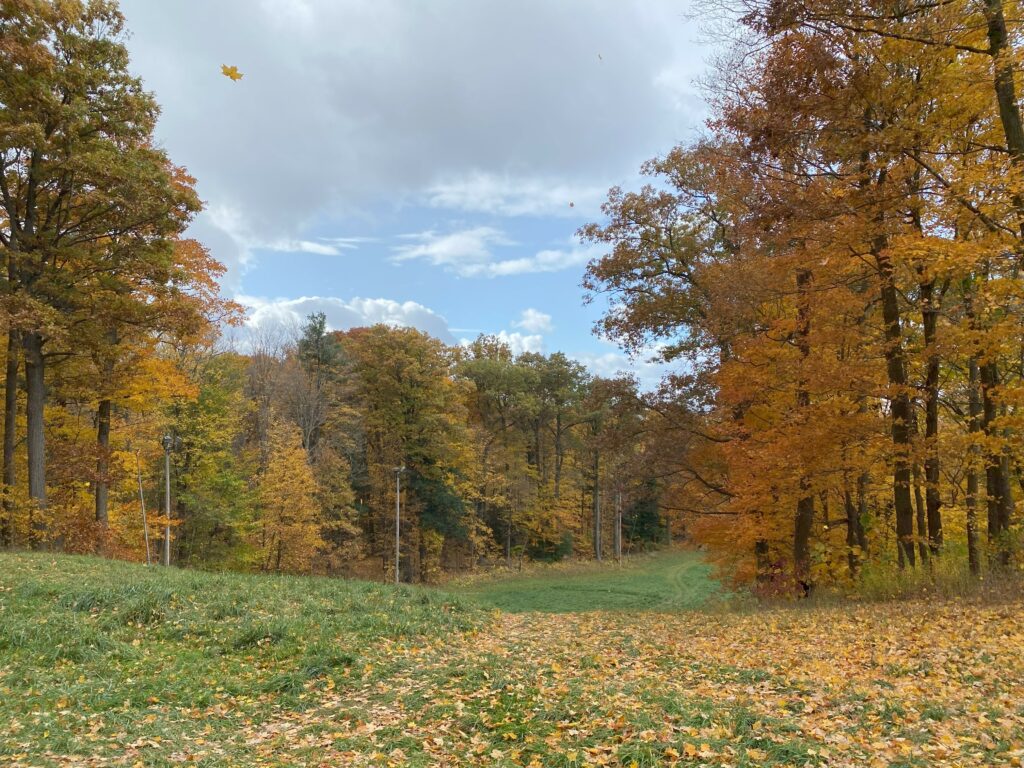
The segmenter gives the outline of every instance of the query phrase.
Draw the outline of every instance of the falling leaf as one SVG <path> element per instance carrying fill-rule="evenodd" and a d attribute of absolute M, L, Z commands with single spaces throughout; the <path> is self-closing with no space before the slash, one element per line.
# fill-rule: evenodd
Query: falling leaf
<path fill-rule="evenodd" d="M 237 66 L 222 65 L 222 74 L 234 81 L 242 80 L 243 74 L 238 70 Z"/>

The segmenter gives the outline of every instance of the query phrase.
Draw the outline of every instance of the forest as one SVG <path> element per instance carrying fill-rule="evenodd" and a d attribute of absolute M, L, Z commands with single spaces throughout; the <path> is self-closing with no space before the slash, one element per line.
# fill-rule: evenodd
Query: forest
<path fill-rule="evenodd" d="M 0 213 L 0 317 L 6 334 L 0 544 L 212 569 L 324 574 L 431 583 L 452 572 L 572 557 L 610 558 L 683 539 L 706 548 L 727 576 L 770 593 L 804 593 L 816 584 L 854 585 L 863 573 L 933 572 L 937 563 L 977 576 L 1013 571 L 1022 561 L 1017 502 L 1024 493 L 1020 431 L 1024 402 L 1024 129 L 1018 97 L 1021 44 L 1017 5 L 994 0 L 841 3 L 743 1 L 718 10 L 735 19 L 707 87 L 710 114 L 701 137 L 646 162 L 644 187 L 610 189 L 601 220 L 581 228 L 578 238 L 603 250 L 582 277 L 587 299 L 610 302 L 596 331 L 637 356 L 654 356 L 675 371 L 651 392 L 629 376 L 601 378 L 564 354 L 520 353 L 494 335 L 451 347 L 416 329 L 384 325 L 337 331 L 313 313 L 298 327 L 253 327 L 217 283 L 224 269 L 188 229 L 202 206 L 192 177 L 153 140 L 160 105 L 130 69 L 122 15 L 114 2 L 60 3 L 8 0 L 0 5 Z"/>
<path fill-rule="evenodd" d="M 665 359 L 680 362 L 669 400 L 679 411 L 680 481 L 672 490 L 676 505 L 689 510 L 689 533 L 713 548 L 745 578 L 771 590 L 856 579 L 862 566 L 927 570 L 940 560 L 974 574 L 1003 571 L 1020 561 L 1016 506 L 1022 490 L 1020 425 L 1024 352 L 1021 269 L 1023 217 L 1021 178 L 1024 138 L 1019 102 L 1020 12 L 1015 4 L 991 1 L 927 3 L 742 2 L 733 43 L 718 67 L 707 134 L 644 165 L 651 184 L 635 191 L 612 189 L 605 210 L 607 221 L 584 228 L 582 236 L 607 245 L 611 253 L 588 268 L 587 286 L 617 298 L 602 330 L 634 349 L 658 341 Z"/>

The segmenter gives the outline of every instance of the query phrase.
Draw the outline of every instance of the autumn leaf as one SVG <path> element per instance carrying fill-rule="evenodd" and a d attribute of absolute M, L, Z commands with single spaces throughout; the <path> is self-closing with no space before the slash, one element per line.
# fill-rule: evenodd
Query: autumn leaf
<path fill-rule="evenodd" d="M 241 80 L 244 75 L 238 70 L 237 66 L 231 65 L 232 66 L 222 65 L 222 74 L 233 81 Z"/>

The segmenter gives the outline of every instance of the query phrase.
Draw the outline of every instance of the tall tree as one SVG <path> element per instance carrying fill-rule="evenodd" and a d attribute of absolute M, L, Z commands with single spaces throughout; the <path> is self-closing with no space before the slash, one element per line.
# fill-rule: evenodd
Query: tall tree
<path fill-rule="evenodd" d="M 44 417 L 47 359 L 59 351 L 49 351 L 65 332 L 63 319 L 77 308 L 84 286 L 129 265 L 132 270 L 152 253 L 150 249 L 107 249 L 109 242 L 132 237 L 139 239 L 169 237 L 181 231 L 199 204 L 192 188 L 173 171 L 164 153 L 153 147 L 151 139 L 158 110 L 154 99 L 128 71 L 128 56 L 123 41 L 123 18 L 114 2 L 53 3 L 12 0 L 0 6 L 0 136 L 0 201 L 4 215 L 0 243 L 9 251 L 8 307 L 23 348 L 25 367 L 29 496 L 39 508 L 46 505 L 46 455 Z M 164 266 L 167 256 L 160 254 L 154 266 Z"/>

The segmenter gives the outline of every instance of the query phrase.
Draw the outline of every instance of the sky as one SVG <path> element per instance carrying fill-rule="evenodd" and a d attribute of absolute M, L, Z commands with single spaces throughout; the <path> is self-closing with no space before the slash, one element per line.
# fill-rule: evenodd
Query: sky
<path fill-rule="evenodd" d="M 132 67 L 163 106 L 156 137 L 174 161 L 190 170 L 206 208 L 190 230 L 227 268 L 222 290 L 247 307 L 249 326 L 296 322 L 320 310 L 333 330 L 383 322 L 416 327 L 452 344 L 486 333 L 502 336 L 515 351 L 564 352 L 602 375 L 631 370 L 650 386 L 660 368 L 626 358 L 613 343 L 592 334 L 603 303 L 584 305 L 581 283 L 587 262 L 603 252 L 575 239 L 580 225 L 601 219 L 600 206 L 611 186 L 637 187 L 640 163 L 700 134 L 706 111 L 697 83 L 710 56 L 685 0 L 124 0 Z M 221 65 L 237 66 L 244 78 L 235 82 L 221 74 Z"/>

